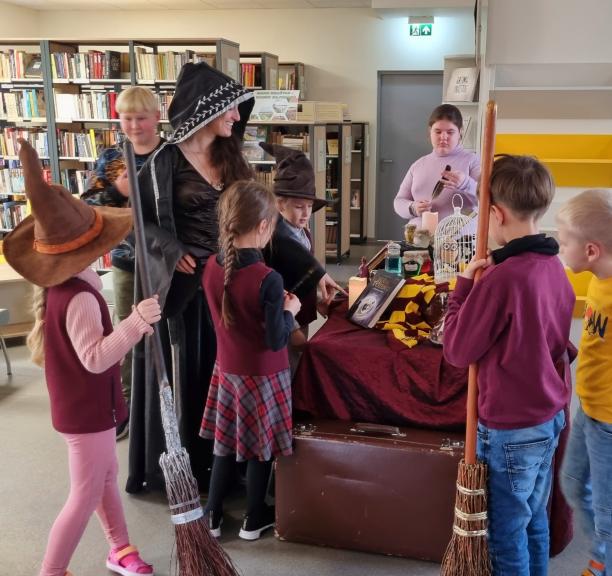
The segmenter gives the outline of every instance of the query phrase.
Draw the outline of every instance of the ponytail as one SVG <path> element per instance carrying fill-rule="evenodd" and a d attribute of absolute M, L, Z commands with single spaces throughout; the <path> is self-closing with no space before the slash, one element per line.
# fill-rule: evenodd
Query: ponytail
<path fill-rule="evenodd" d="M 30 349 L 32 362 L 40 366 L 44 365 L 44 318 L 46 309 L 47 289 L 35 285 L 32 297 L 32 307 L 35 319 L 33 328 L 28 335 L 26 341 L 28 348 Z"/>

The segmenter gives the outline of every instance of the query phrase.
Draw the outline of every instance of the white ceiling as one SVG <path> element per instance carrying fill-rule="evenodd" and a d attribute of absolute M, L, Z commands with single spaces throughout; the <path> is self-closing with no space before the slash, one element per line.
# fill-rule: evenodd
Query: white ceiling
<path fill-rule="evenodd" d="M 0 3 L 10 4 L 40 11 L 55 10 L 78 10 L 82 11 L 101 10 L 169 10 L 243 9 L 247 8 L 264 9 L 343 8 L 360 8 L 369 7 L 382 9 L 386 8 L 405 9 L 425 9 L 426 12 L 435 13 L 440 9 L 457 8 L 473 8 L 475 0 L 0 0 Z"/>
<path fill-rule="evenodd" d="M 278 8 L 287 9 L 322 8 L 356 8 L 371 7 L 371 0 L 3 0 L 4 3 L 41 11 L 60 10 L 78 10 L 82 11 L 101 10 L 196 10 L 225 9 L 274 9 Z M 423 5 L 427 0 L 420 0 L 419 4 Z"/>

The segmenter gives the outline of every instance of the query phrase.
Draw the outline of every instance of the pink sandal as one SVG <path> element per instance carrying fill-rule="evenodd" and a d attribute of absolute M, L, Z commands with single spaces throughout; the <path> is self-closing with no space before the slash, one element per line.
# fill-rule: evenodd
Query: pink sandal
<path fill-rule="evenodd" d="M 134 546 L 128 545 L 120 549 L 111 550 L 106 561 L 106 568 L 123 576 L 139 576 L 144 575 L 149 576 L 153 576 L 153 567 L 142 560 L 137 550 Z"/>

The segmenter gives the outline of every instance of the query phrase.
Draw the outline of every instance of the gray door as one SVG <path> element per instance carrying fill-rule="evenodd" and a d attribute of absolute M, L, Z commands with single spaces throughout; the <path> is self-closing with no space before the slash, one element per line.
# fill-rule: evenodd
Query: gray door
<path fill-rule="evenodd" d="M 429 139 L 427 123 L 432 110 L 442 101 L 442 72 L 379 72 L 378 95 L 378 123 L 376 206 L 376 238 L 381 239 L 402 239 L 405 220 L 398 216 L 393 209 L 393 202 L 402 181 L 411 164 L 420 157 L 431 152 L 432 148 Z"/>

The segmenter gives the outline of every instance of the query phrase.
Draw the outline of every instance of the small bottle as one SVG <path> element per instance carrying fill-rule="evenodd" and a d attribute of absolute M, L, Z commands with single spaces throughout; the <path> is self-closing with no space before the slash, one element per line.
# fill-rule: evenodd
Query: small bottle
<path fill-rule="evenodd" d="M 441 193 L 444 188 L 445 181 L 443 175 L 442 177 L 436 184 L 433 190 L 431 199 L 433 200 Z M 451 171 L 451 167 L 450 165 L 446 165 L 445 170 L 447 172 Z"/>
<path fill-rule="evenodd" d="M 385 260 L 385 271 L 394 274 L 402 276 L 402 265 L 401 258 L 400 245 L 394 242 L 390 242 L 387 246 L 387 254 Z"/>

